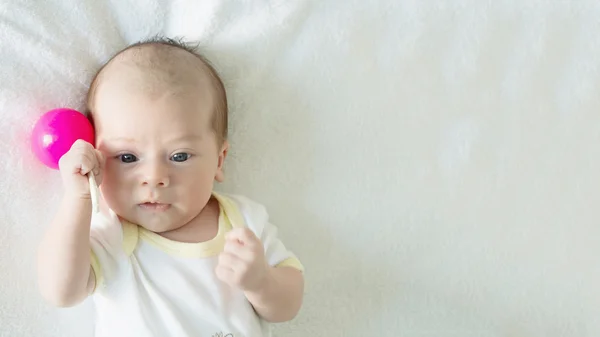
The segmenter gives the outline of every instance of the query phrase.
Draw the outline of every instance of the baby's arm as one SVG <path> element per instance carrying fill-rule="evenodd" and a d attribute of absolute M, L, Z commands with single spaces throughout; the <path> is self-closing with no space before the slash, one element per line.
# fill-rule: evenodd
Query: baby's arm
<path fill-rule="evenodd" d="M 88 291 L 94 287 L 94 279 L 90 265 L 90 247 L 89 238 L 90 234 L 91 200 L 87 199 L 65 196 L 56 215 L 45 234 L 38 251 L 38 274 L 40 291 L 45 299 L 52 304 L 61 307 L 71 306 L 77 304 L 87 297 Z"/>
<path fill-rule="evenodd" d="M 269 267 L 265 280 L 261 287 L 254 291 L 246 291 L 245 295 L 256 311 L 264 320 L 271 322 L 283 322 L 291 320 L 296 316 L 300 309 L 302 304 L 304 288 L 304 281 L 302 273 L 297 269 L 289 267 Z"/>
<path fill-rule="evenodd" d="M 58 210 L 40 244 L 38 254 L 38 275 L 40 291 L 45 299 L 56 306 L 65 307 L 77 304 L 84 300 L 95 287 L 95 280 L 90 261 L 90 227 L 92 207 L 87 172 L 93 172 L 100 181 L 100 170 L 103 156 L 89 144 L 79 140 L 73 146 L 70 151 L 61 158 L 60 165 L 61 174 L 65 183 L 66 191 Z"/>
<path fill-rule="evenodd" d="M 301 271 L 290 267 L 274 267 L 268 265 L 262 243 L 249 228 L 238 228 L 227 233 L 224 250 L 219 257 L 219 261 L 216 271 L 217 277 L 228 284 L 241 289 L 258 314 L 265 320 L 271 322 L 282 322 L 291 320 L 297 315 L 302 304 L 304 285 L 304 279 Z"/>

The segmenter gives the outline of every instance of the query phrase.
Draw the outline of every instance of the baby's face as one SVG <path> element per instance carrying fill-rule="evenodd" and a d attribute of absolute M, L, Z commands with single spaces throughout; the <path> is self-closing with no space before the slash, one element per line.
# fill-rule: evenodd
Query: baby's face
<path fill-rule="evenodd" d="M 164 232 L 178 228 L 186 224 L 199 214 L 210 198 L 214 180 L 222 180 L 222 166 L 226 152 L 226 145 L 219 147 L 211 127 L 212 95 L 209 85 L 186 89 L 181 88 L 174 93 L 166 90 L 133 90 L 140 79 L 124 70 L 115 78 L 108 77 L 97 89 L 94 113 L 98 149 L 107 157 L 101 189 L 104 198 L 111 209 L 122 218 L 156 232 Z"/>

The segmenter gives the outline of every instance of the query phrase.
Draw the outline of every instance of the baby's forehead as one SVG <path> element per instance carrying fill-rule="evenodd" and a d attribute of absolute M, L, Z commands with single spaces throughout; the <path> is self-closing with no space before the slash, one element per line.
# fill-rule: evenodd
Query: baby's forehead
<path fill-rule="evenodd" d="M 172 40 L 157 40 L 150 42 L 142 42 L 133 45 L 118 53 L 103 66 L 92 80 L 87 96 L 88 115 L 94 124 L 99 119 L 105 120 L 116 116 L 120 118 L 121 111 L 128 112 L 128 108 L 143 111 L 149 100 L 151 103 L 166 97 L 174 97 L 187 108 L 189 112 L 199 111 L 204 121 L 209 123 L 221 142 L 227 137 L 227 98 L 225 88 L 215 68 L 200 54 L 194 49 Z M 158 109 L 164 111 L 174 110 L 170 107 L 166 109 Z M 156 110 L 154 103 L 149 110 Z"/>
<path fill-rule="evenodd" d="M 103 68 L 98 76 L 100 80 L 112 81 L 110 80 L 118 81 L 125 75 L 136 76 L 143 80 L 151 83 L 178 86 L 207 84 L 210 85 L 209 76 L 209 69 L 202 59 L 196 55 L 186 50 L 173 46 L 156 43 L 138 46 L 135 46 L 125 50 L 117 55 Z"/>
<path fill-rule="evenodd" d="M 192 115 L 200 114 L 203 121 L 210 116 L 214 105 L 214 90 L 201 60 L 186 51 L 171 47 L 164 47 L 156 48 L 148 46 L 143 46 L 126 50 L 115 57 L 104 68 L 98 77 L 93 98 L 93 113 L 96 120 L 102 119 L 102 124 L 115 124 L 110 121 L 136 117 L 140 119 L 166 117 L 161 114 L 172 114 L 179 110 L 183 110 Z M 152 115 L 151 111 L 159 111 L 163 113 L 156 115 Z M 139 114 L 135 111 L 145 111 Z"/>
<path fill-rule="evenodd" d="M 142 141 L 149 142 L 153 139 L 158 139 L 166 135 L 176 134 L 180 136 L 200 132 L 206 132 L 211 129 L 212 109 L 213 104 L 209 92 L 202 96 L 193 96 L 189 94 L 180 95 L 169 92 L 155 95 L 149 92 L 124 90 L 117 84 L 114 86 L 105 88 L 98 98 L 94 117 L 96 132 L 102 139 L 110 138 L 131 137 Z"/>

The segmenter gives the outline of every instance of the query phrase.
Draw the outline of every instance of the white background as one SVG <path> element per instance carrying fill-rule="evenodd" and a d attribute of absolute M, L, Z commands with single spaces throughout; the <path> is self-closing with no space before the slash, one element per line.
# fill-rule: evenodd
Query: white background
<path fill-rule="evenodd" d="M 130 43 L 157 33 L 183 36 L 196 41 L 221 72 L 229 90 L 232 152 L 227 162 L 228 181 L 218 189 L 244 194 L 265 204 L 287 245 L 297 253 L 306 267 L 307 288 L 303 311 L 293 322 L 276 327 L 277 336 L 543 337 L 562 336 L 600 336 L 599 210 L 600 128 L 600 6 L 593 1 L 360 1 L 167 1 L 28 1 L 4 0 L 0 5 L 0 329 L 0 336 L 73 337 L 92 336 L 92 312 L 89 303 L 69 310 L 52 309 L 42 302 L 36 288 L 34 260 L 36 246 L 59 200 L 62 188 L 59 174 L 39 165 L 29 150 L 28 136 L 35 119 L 48 109 L 65 106 L 81 109 L 90 77 L 111 54 Z"/>

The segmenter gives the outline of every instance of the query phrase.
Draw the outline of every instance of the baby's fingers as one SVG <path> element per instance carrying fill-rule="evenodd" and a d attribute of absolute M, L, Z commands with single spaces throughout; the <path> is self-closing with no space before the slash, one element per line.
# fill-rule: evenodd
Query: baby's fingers
<path fill-rule="evenodd" d="M 103 178 L 103 174 L 105 163 L 105 158 L 103 154 L 99 151 L 95 149 L 95 157 L 97 162 L 97 166 L 93 171 L 98 185 L 101 184 Z"/>
<path fill-rule="evenodd" d="M 100 172 L 98 161 L 95 156 L 93 152 L 91 153 L 86 153 L 82 154 L 80 161 L 79 169 L 79 173 L 83 175 L 87 175 L 88 173 L 93 172 L 94 175 L 98 175 Z"/>

